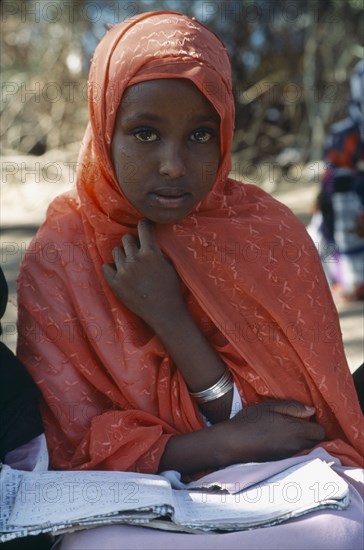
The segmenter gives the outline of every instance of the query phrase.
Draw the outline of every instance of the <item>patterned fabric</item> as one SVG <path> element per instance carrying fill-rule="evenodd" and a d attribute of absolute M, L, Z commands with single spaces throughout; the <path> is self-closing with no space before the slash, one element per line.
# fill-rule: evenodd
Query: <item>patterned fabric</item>
<path fill-rule="evenodd" d="M 103 263 L 112 261 L 111 250 L 126 232 L 136 233 L 135 225 L 141 216 L 122 195 L 110 159 L 110 146 L 116 112 L 125 88 L 132 83 L 157 78 L 188 78 L 206 95 L 221 117 L 221 164 L 212 190 L 193 212 L 178 224 L 156 226 L 158 242 L 166 256 L 171 259 L 181 279 L 184 298 L 196 322 L 232 373 L 245 406 L 270 398 L 296 399 L 317 407 L 317 420 L 325 426 L 328 440 L 322 446 L 349 465 L 360 464 L 362 448 L 361 413 L 344 354 L 336 311 L 313 243 L 296 217 L 285 207 L 254 185 L 243 185 L 228 178 L 234 115 L 230 64 L 225 50 L 217 36 L 196 21 L 172 12 L 155 12 L 141 15 L 113 27 L 100 43 L 93 58 L 90 76 L 90 123 L 81 148 L 76 192 L 60 196 L 49 207 L 46 220 L 24 258 L 18 283 L 20 336 L 18 352 L 42 391 L 45 428 L 53 467 L 61 469 L 95 468 L 155 472 L 169 437 L 203 428 L 202 418 L 170 356 L 152 330 L 114 297 L 100 270 Z"/>

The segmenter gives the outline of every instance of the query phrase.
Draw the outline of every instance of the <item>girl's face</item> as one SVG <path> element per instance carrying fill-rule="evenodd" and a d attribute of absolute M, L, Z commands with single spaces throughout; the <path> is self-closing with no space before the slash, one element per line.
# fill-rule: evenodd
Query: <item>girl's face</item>
<path fill-rule="evenodd" d="M 190 80 L 183 79 L 162 79 L 142 82 L 129 87 L 125 92 L 117 114 L 111 147 L 112 160 L 120 187 L 132 205 L 147 218 L 157 223 L 167 224 L 177 222 L 187 216 L 209 192 L 215 180 L 220 160 L 220 118 L 212 105 Z"/>

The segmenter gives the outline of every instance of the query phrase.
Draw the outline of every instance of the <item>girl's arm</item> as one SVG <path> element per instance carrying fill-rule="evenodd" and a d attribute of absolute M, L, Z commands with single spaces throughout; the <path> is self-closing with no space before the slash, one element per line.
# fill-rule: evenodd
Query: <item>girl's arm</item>
<path fill-rule="evenodd" d="M 133 235 L 125 235 L 122 240 L 123 246 L 113 250 L 115 266 L 104 266 L 104 275 L 115 294 L 126 306 L 150 325 L 162 341 L 192 392 L 204 390 L 220 379 L 225 369 L 225 365 L 194 323 L 184 303 L 180 289 L 180 281 L 172 265 L 161 253 L 155 238 L 152 225 L 146 220 L 138 223 L 139 243 Z M 211 469 L 215 469 L 239 462 L 272 460 L 288 457 L 305 449 L 312 447 L 324 438 L 324 429 L 316 423 L 307 421 L 315 412 L 312 407 L 307 408 L 301 403 L 290 401 L 267 402 L 244 409 L 229 421 L 232 396 L 232 390 L 220 398 L 201 406 L 204 413 L 215 425 L 195 432 L 170 438 L 160 461 L 160 470 L 175 469 L 185 474 Z"/>
<path fill-rule="evenodd" d="M 199 392 L 214 385 L 221 377 L 225 370 L 225 365 L 194 322 L 182 298 L 179 278 L 172 265 L 162 254 L 155 239 L 153 227 L 146 219 L 138 224 L 139 242 L 131 235 L 123 236 L 123 247 L 117 247 L 113 252 L 116 269 L 110 266 L 104 266 L 104 274 L 110 286 L 118 298 L 131 310 L 144 320 L 158 335 L 183 377 L 191 392 Z M 205 416 L 213 423 L 228 419 L 230 415 L 233 391 L 231 390 L 220 398 L 200 406 Z"/>
<path fill-rule="evenodd" d="M 192 433 L 171 437 L 166 446 L 159 465 L 159 471 L 174 469 L 185 475 L 210 469 L 214 470 L 233 464 L 243 462 L 258 462 L 276 460 L 290 457 L 302 451 L 313 447 L 322 441 L 325 437 L 324 429 L 318 423 L 306 421 L 314 414 L 315 409 L 294 401 L 280 401 L 269 401 L 243 409 L 232 419 Z"/>
<path fill-rule="evenodd" d="M 223 362 L 196 325 L 183 302 L 177 310 L 177 308 L 155 322 L 153 328 L 156 333 L 160 338 L 186 382 L 191 392 L 198 392 L 210 387 L 218 381 L 224 373 L 226 367 Z M 216 423 L 230 418 L 233 389 L 224 394 L 224 396 L 204 404 L 199 404 L 199 408 L 211 423 Z"/>

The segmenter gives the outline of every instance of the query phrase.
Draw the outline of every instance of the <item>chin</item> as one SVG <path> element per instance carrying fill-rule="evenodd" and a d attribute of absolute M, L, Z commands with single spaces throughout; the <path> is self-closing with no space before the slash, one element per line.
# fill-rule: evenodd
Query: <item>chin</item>
<path fill-rule="evenodd" d="M 160 217 L 156 218 L 149 217 L 150 220 L 156 224 L 163 225 L 172 225 L 180 222 L 187 216 L 183 216 L 183 217 L 176 218 L 174 217 L 169 219 L 161 218 Z"/>
<path fill-rule="evenodd" d="M 191 210 L 182 213 L 172 212 L 166 212 L 162 214 L 152 213 L 146 213 L 146 218 L 157 224 L 166 225 L 171 224 L 175 224 L 180 222 L 184 219 L 190 214 Z"/>

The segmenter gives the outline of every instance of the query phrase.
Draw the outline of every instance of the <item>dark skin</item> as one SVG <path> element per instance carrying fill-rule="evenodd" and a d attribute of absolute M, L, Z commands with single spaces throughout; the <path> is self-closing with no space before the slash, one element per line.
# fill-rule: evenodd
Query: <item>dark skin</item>
<path fill-rule="evenodd" d="M 106 280 L 119 300 L 149 325 L 161 340 L 192 392 L 201 391 L 214 384 L 223 374 L 225 365 L 192 319 L 182 297 L 180 279 L 171 262 L 163 256 L 156 239 L 153 223 L 174 223 L 184 218 L 208 192 L 214 181 L 218 167 L 219 138 L 216 128 L 216 112 L 203 95 L 189 82 L 171 79 L 161 87 L 157 81 L 143 82 L 139 89 L 141 106 L 148 105 L 149 115 L 143 120 L 136 101 L 124 103 L 125 95 L 118 114 L 112 147 L 112 155 L 116 173 L 124 193 L 146 218 L 138 223 L 137 236 L 130 234 L 124 236 L 120 245 L 113 250 L 114 265 L 105 265 L 103 269 Z M 159 465 L 160 471 L 172 469 L 188 474 L 208 469 L 215 469 L 241 462 L 275 460 L 288 457 L 314 446 L 325 438 L 324 429 L 312 419 L 316 409 L 294 401 L 269 401 L 245 408 L 230 420 L 232 390 L 220 398 L 201 406 L 201 410 L 214 425 L 192 433 L 170 437 Z M 121 169 L 131 162 L 142 167 L 135 172 L 133 182 L 123 182 Z M 198 171 L 202 161 L 209 164 L 208 176 L 201 180 Z M 139 141 L 143 144 L 143 163 L 138 162 L 141 154 Z M 198 119 L 202 116 L 207 123 L 201 129 Z M 132 119 L 137 119 L 137 126 L 129 126 Z M 172 189 L 173 199 L 168 198 L 168 188 Z M 152 128 L 149 123 L 154 116 Z M 148 181 L 144 171 L 147 167 Z"/>

